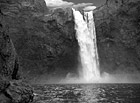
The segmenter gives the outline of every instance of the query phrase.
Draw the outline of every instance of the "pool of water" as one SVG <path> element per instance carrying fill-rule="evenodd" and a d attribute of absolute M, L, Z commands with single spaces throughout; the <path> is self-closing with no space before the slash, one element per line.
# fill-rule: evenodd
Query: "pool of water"
<path fill-rule="evenodd" d="M 140 103 L 140 84 L 49 84 L 45 85 L 34 85 L 35 96 L 34 97 L 34 102 L 32 103 Z"/>

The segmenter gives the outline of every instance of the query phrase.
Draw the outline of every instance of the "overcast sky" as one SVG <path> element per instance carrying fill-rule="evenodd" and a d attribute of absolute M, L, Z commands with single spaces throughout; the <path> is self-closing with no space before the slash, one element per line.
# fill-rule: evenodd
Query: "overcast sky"
<path fill-rule="evenodd" d="M 76 8 L 77 7 L 82 7 L 93 6 L 97 6 L 97 7 L 105 3 L 106 0 L 45 0 L 47 6 L 50 7 L 56 8 L 59 7 L 65 7 L 72 6 Z"/>
<path fill-rule="evenodd" d="M 106 0 L 63 0 L 66 1 L 76 3 L 92 3 L 94 4 L 92 5 L 99 6 L 105 3 Z"/>

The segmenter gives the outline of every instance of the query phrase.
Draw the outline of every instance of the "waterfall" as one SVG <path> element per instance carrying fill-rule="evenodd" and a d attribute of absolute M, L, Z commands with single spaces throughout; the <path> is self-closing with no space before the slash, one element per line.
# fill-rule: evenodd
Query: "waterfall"
<path fill-rule="evenodd" d="M 100 77 L 99 64 L 98 55 L 96 39 L 96 35 L 94 19 L 93 15 L 93 11 L 85 11 L 83 16 L 79 11 L 74 10 L 76 9 L 71 9 L 73 10 L 74 19 L 75 23 L 75 27 L 77 39 L 80 47 L 79 53 L 80 57 L 81 65 L 82 68 L 80 68 L 81 72 L 80 70 L 80 75 L 84 80 L 89 81 L 93 81 L 93 80 L 95 81 L 99 79 Z"/>

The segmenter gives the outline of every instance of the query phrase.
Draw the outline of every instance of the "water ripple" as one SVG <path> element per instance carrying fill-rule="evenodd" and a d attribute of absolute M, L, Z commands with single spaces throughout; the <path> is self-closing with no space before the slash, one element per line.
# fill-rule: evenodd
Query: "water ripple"
<path fill-rule="evenodd" d="M 86 84 L 76 84 L 72 85 L 72 84 L 70 85 L 45 85 L 43 86 L 39 85 L 34 85 L 35 95 L 36 93 L 34 103 L 140 103 L 140 84 Z"/>

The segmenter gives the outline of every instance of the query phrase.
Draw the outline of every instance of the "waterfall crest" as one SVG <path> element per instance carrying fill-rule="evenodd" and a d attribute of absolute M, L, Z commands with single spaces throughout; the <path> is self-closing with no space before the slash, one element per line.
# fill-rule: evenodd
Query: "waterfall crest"
<path fill-rule="evenodd" d="M 78 10 L 77 12 L 74 8 L 73 10 L 72 8 L 75 22 L 75 27 L 77 39 L 80 47 L 79 56 L 80 56 L 81 66 L 83 68 L 79 70 L 81 70 L 80 73 L 81 78 L 82 78 L 87 81 L 93 81 L 93 80 L 95 81 L 99 79 L 100 77 L 99 64 L 98 55 L 96 39 L 96 35 L 94 19 L 93 15 L 93 11 L 85 11 L 83 16 Z"/>

